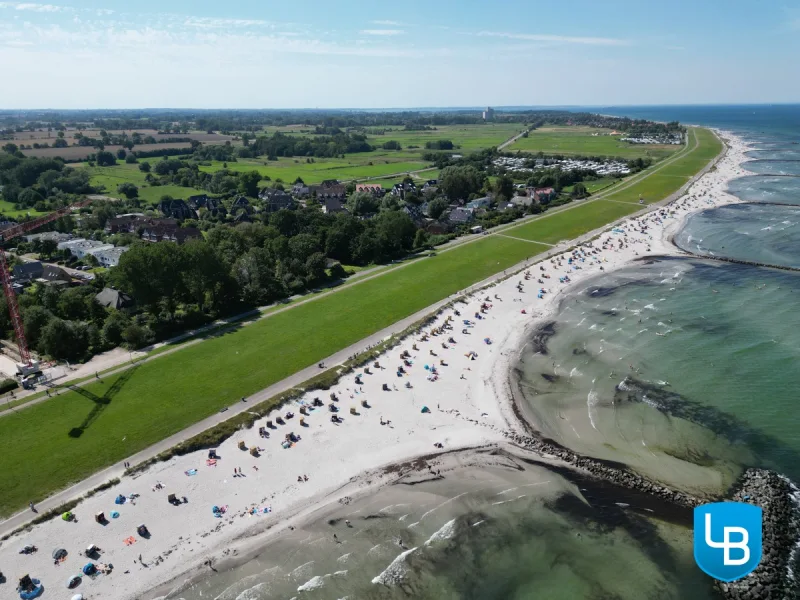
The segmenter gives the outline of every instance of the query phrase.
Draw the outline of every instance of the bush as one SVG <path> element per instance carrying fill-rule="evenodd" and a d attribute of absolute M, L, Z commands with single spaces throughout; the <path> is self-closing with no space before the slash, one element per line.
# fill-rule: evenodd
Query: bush
<path fill-rule="evenodd" d="M 7 378 L 0 381 L 0 394 L 6 393 L 19 387 L 18 383 L 15 379 Z"/>

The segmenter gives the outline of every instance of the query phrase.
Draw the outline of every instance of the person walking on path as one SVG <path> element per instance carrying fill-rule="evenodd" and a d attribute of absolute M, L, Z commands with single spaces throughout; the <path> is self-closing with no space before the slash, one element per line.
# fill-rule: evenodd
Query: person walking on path
<path fill-rule="evenodd" d="M 37 512 L 37 511 L 33 502 L 31 500 L 29 503 L 30 510 L 35 513 Z"/>

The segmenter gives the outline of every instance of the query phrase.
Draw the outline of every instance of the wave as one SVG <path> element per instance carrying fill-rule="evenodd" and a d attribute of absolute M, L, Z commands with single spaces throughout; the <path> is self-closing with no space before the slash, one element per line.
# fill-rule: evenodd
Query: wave
<path fill-rule="evenodd" d="M 456 527 L 456 519 L 452 519 L 446 523 L 438 530 L 433 534 L 429 538 L 423 545 L 428 546 L 436 542 L 450 539 L 455 535 Z"/>
<path fill-rule="evenodd" d="M 377 576 L 372 579 L 372 584 L 379 584 L 389 586 L 395 585 L 403 580 L 409 569 L 405 563 L 406 557 L 416 551 L 418 547 L 415 547 L 405 551 L 396 557 L 388 567 Z"/>

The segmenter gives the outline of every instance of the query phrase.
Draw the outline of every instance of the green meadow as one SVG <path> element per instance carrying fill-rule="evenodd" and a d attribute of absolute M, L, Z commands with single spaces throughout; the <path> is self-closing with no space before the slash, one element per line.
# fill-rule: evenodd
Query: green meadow
<path fill-rule="evenodd" d="M 568 126 L 545 126 L 530 132 L 527 138 L 520 138 L 506 149 L 510 151 L 541 152 L 547 154 L 586 155 L 618 157 L 628 159 L 650 157 L 656 160 L 664 158 L 679 150 L 682 146 L 670 145 L 638 145 L 620 141 L 620 135 L 610 135 L 612 130 L 588 127 Z"/>

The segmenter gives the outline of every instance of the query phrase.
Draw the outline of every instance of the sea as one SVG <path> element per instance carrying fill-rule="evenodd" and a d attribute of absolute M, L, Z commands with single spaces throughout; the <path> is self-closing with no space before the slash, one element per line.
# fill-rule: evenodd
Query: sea
<path fill-rule="evenodd" d="M 526 338 L 510 376 L 519 389 L 524 410 L 552 440 L 590 456 L 623 463 L 644 474 L 694 493 L 722 493 L 748 466 L 767 467 L 800 482 L 800 412 L 796 395 L 800 387 L 800 143 L 800 105 L 587 107 L 594 112 L 715 127 L 733 132 L 752 146 L 746 168 L 754 173 L 730 182 L 729 191 L 747 203 L 704 210 L 688 219 L 673 241 L 692 256 L 652 258 L 584 282 L 565 297 L 544 334 L 547 354 Z M 653 599 L 704 599 L 717 597 L 709 579 L 693 563 L 690 513 L 649 504 L 645 499 L 541 465 L 496 465 L 402 490 L 382 490 L 358 505 L 338 508 L 292 538 L 260 549 L 234 568 L 196 582 L 169 597 L 186 599 L 255 600 L 270 598 L 355 599 Z M 343 549 L 324 542 L 348 514 L 359 527 Z"/>

